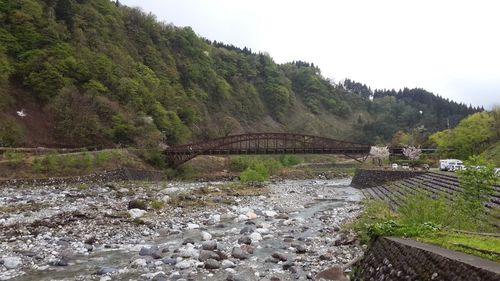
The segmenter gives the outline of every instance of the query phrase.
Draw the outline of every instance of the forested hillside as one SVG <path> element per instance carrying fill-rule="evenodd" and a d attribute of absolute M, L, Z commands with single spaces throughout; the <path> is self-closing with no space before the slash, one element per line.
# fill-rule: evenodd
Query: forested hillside
<path fill-rule="evenodd" d="M 366 142 L 382 142 L 390 140 L 397 131 L 409 131 L 419 127 L 431 132 L 455 125 L 465 116 L 481 110 L 445 100 L 421 89 L 394 91 L 372 91 L 368 86 L 349 80 L 337 85 L 322 76 L 319 68 L 309 63 L 299 61 L 285 64 L 276 64 L 268 54 L 258 53 L 217 42 L 212 42 L 200 37 L 190 28 L 181 28 L 157 21 L 153 15 L 107 0 L 0 0 L 0 145 L 88 146 L 121 144 L 142 146 L 155 145 L 163 138 L 168 144 L 173 144 L 221 136 L 233 133 L 255 131 L 281 131 L 305 133 Z"/>

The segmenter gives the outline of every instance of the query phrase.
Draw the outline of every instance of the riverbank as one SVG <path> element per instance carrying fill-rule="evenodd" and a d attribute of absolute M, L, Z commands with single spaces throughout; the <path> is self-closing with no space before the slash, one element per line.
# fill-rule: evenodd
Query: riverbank
<path fill-rule="evenodd" d="M 1 188 L 0 199 L 0 248 L 3 264 L 0 268 L 0 280 L 91 280 L 174 280 L 178 279 L 199 280 L 305 280 L 334 264 L 344 264 L 362 253 L 363 248 L 351 233 L 342 231 L 342 224 L 358 216 L 361 211 L 359 203 L 361 192 L 348 186 L 351 179 L 340 180 L 288 180 L 275 182 L 265 187 L 247 187 L 225 182 L 170 183 L 164 182 L 112 182 L 100 184 L 65 184 L 54 186 L 25 186 L 21 188 Z"/>

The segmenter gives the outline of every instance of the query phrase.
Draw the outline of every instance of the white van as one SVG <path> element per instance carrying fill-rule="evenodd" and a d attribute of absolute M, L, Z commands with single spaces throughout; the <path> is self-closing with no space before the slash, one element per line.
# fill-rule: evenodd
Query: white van
<path fill-rule="evenodd" d="M 443 171 L 448 171 L 454 167 L 462 166 L 463 168 L 463 163 L 461 160 L 455 159 L 442 159 L 444 160 L 440 160 L 440 170 Z"/>

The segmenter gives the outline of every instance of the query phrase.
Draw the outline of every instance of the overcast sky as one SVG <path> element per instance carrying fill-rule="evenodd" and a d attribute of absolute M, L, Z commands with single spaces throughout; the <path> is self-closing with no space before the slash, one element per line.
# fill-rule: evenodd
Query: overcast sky
<path fill-rule="evenodd" d="M 120 2 L 129 6 L 139 7 L 146 12 L 152 12 L 159 20 L 179 26 L 191 26 L 200 36 L 240 47 L 250 47 L 253 51 L 267 52 L 279 63 L 297 60 L 312 62 L 320 67 L 324 76 L 337 81 L 349 78 L 376 88 L 420 87 L 439 95 L 468 104 L 490 107 L 494 104 L 500 104 L 500 1 L 473 0 L 469 1 L 445 0 L 436 1 L 370 0 L 363 1 L 349 0 L 342 1 L 324 0 L 245 0 L 121 0 Z"/>

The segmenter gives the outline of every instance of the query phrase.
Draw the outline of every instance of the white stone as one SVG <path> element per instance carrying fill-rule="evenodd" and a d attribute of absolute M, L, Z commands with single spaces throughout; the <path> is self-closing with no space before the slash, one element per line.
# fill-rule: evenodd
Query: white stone
<path fill-rule="evenodd" d="M 193 260 L 183 260 L 175 265 L 175 267 L 181 269 L 186 269 L 195 266 L 197 263 L 197 261 Z"/>
<path fill-rule="evenodd" d="M 263 212 L 265 216 L 269 217 L 273 217 L 277 216 L 277 212 L 270 210 L 266 211 Z"/>
<path fill-rule="evenodd" d="M 189 229 L 199 229 L 200 227 L 200 225 L 198 224 L 192 223 L 188 223 L 186 228 Z"/>
<path fill-rule="evenodd" d="M 21 258 L 17 257 L 8 257 L 3 259 L 4 262 L 4 266 L 8 269 L 14 269 L 18 267 L 22 264 L 22 262 Z"/>
<path fill-rule="evenodd" d="M 128 212 L 130 216 L 132 219 L 139 218 L 143 216 L 147 213 L 147 211 L 135 208 L 133 209 L 128 210 Z"/>
<path fill-rule="evenodd" d="M 179 248 L 179 254 L 181 257 L 188 258 L 193 258 L 198 259 L 199 255 L 199 251 L 197 249 L 196 250 L 192 244 L 188 244 L 183 247 Z"/>
<path fill-rule="evenodd" d="M 123 188 L 118 189 L 118 192 L 121 193 L 129 193 L 129 189 L 123 187 Z"/>
<path fill-rule="evenodd" d="M 171 194 L 181 191 L 181 189 L 176 187 L 169 187 L 171 188 L 167 188 L 160 191 L 160 193 L 165 194 Z"/>
<path fill-rule="evenodd" d="M 252 241 L 252 243 L 254 243 L 262 240 L 262 238 L 261 234 L 257 232 L 254 232 L 250 234 L 249 237 Z"/>
<path fill-rule="evenodd" d="M 237 266 L 231 261 L 229 260 L 223 260 L 221 264 L 222 268 L 224 269 L 229 268 L 233 268 Z"/>
<path fill-rule="evenodd" d="M 203 231 L 201 232 L 202 238 L 203 241 L 207 241 L 212 239 L 212 235 L 209 233 L 205 231 Z"/>
<path fill-rule="evenodd" d="M 218 224 L 221 220 L 221 216 L 218 214 L 213 215 L 211 217 L 211 221 L 216 224 L 217 222 Z"/>
<path fill-rule="evenodd" d="M 248 219 L 252 220 L 257 218 L 257 215 L 253 212 L 248 212 L 245 214 L 248 218 Z"/>
<path fill-rule="evenodd" d="M 145 259 L 140 258 L 135 260 L 131 263 L 132 268 L 133 267 L 145 267 L 147 264 L 147 260 Z"/>
<path fill-rule="evenodd" d="M 250 212 L 254 212 L 254 210 L 252 208 L 248 207 L 242 207 L 241 209 L 240 207 L 238 211 L 240 214 L 244 214 Z"/>
<path fill-rule="evenodd" d="M 113 279 L 109 276 L 104 276 L 100 278 L 99 281 L 109 281 Z"/>
<path fill-rule="evenodd" d="M 141 277 L 145 277 L 145 278 L 150 280 L 154 278 L 156 275 L 161 274 L 166 274 L 162 271 L 157 271 L 159 272 L 150 273 L 142 274 Z"/>
<path fill-rule="evenodd" d="M 270 230 L 267 228 L 257 228 L 256 231 L 261 234 L 266 234 L 270 233 Z"/>
<path fill-rule="evenodd" d="M 245 215 L 242 214 L 238 216 L 237 221 L 241 221 L 248 220 L 248 217 Z"/>
<path fill-rule="evenodd" d="M 170 196 L 166 195 L 162 197 L 161 200 L 162 202 L 166 204 L 169 203 L 170 199 L 171 199 Z"/>

